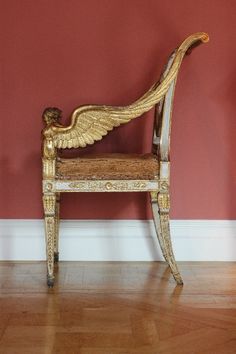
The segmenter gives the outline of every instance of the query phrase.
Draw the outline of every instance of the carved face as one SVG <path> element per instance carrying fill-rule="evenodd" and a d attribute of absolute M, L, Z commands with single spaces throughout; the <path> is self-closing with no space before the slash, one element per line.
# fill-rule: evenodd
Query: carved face
<path fill-rule="evenodd" d="M 43 113 L 43 118 L 46 124 L 49 125 L 55 122 L 58 122 L 61 116 L 62 111 L 59 109 L 54 107 L 52 108 L 46 108 Z"/>

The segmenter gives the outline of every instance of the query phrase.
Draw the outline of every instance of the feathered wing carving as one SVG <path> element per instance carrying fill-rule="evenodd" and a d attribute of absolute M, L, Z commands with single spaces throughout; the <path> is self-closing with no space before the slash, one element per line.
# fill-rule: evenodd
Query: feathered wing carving
<path fill-rule="evenodd" d="M 175 50 L 173 62 L 167 74 L 158 82 L 153 85 L 140 99 L 136 100 L 133 104 L 123 107 L 102 106 L 88 105 L 79 107 L 73 112 L 70 125 L 66 127 L 61 126 L 55 123 L 54 122 L 45 129 L 44 134 L 46 136 L 50 136 L 56 148 L 71 148 L 84 147 L 89 144 L 92 144 L 96 141 L 100 140 L 110 131 L 115 127 L 128 122 L 133 119 L 138 117 L 149 110 L 163 98 L 172 82 L 177 76 L 183 58 L 187 50 L 199 43 L 208 41 L 209 39 L 206 33 L 200 32 L 190 36 Z"/>

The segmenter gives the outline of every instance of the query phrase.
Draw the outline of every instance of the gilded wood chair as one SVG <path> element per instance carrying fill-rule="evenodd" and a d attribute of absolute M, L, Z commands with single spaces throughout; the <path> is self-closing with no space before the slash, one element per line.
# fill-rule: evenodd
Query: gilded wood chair
<path fill-rule="evenodd" d="M 160 78 L 143 96 L 133 103 L 124 107 L 119 107 L 92 105 L 81 106 L 75 109 L 71 117 L 71 122 L 69 126 L 63 126 L 59 123 L 61 114 L 60 110 L 56 108 L 46 108 L 43 115 L 46 126 L 42 132 L 43 144 L 42 156 L 43 170 L 43 199 L 46 239 L 47 269 L 47 283 L 50 288 L 54 283 L 54 263 L 58 261 L 58 235 L 60 192 L 150 192 L 151 201 L 155 227 L 163 255 L 170 268 L 174 278 L 178 284 L 183 284 L 174 256 L 171 242 L 169 222 L 170 199 L 169 194 L 169 185 L 170 167 L 169 150 L 172 106 L 175 86 L 181 63 L 185 55 L 191 52 L 191 49 L 201 43 L 208 42 L 208 34 L 200 32 L 190 36 L 172 53 Z M 82 148 L 89 144 L 93 144 L 109 133 L 113 128 L 126 123 L 150 110 L 156 105 L 156 113 L 153 138 L 153 152 L 146 155 L 109 154 L 84 156 L 79 158 L 59 158 L 58 149 Z"/>

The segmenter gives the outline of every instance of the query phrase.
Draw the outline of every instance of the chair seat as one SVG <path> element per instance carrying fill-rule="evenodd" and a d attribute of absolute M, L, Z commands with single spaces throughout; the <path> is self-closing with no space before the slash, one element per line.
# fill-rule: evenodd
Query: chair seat
<path fill-rule="evenodd" d="M 157 178 L 159 169 L 158 161 L 156 156 L 152 154 L 146 154 L 142 155 L 136 154 L 99 154 L 86 156 L 75 158 L 59 158 L 56 164 L 56 178 L 62 180 L 68 179 L 71 180 L 152 180 Z"/>

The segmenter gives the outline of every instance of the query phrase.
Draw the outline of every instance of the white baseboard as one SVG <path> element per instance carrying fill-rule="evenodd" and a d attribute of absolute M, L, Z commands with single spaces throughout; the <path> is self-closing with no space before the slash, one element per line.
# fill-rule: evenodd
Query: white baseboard
<path fill-rule="evenodd" d="M 126 220 L 121 220 L 117 221 L 111 220 L 63 220 L 60 226 L 60 260 L 94 261 L 144 261 L 163 260 L 155 233 L 152 221 Z M 177 261 L 236 261 L 236 220 L 171 220 L 172 241 Z M 0 220 L 0 260 L 45 260 L 44 227 L 42 220 Z"/>

